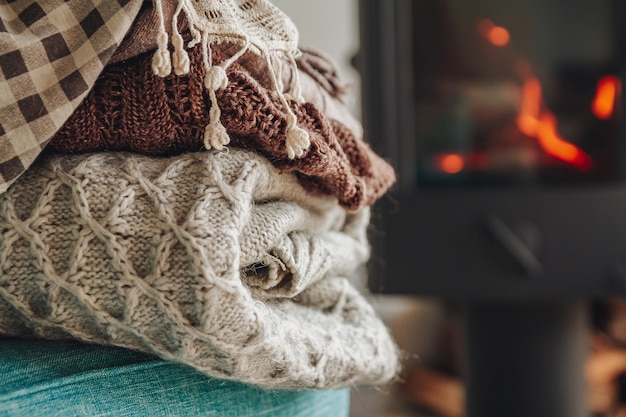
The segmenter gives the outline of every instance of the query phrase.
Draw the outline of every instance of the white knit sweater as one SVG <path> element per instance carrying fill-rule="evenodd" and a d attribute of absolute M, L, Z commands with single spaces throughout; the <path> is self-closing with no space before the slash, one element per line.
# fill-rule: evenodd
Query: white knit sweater
<path fill-rule="evenodd" d="M 104 153 L 80 156 L 46 156 L 24 174 L 4 195 L 0 196 L 0 334 L 78 340 L 136 349 L 189 365 L 212 376 L 237 380 L 268 388 L 332 388 L 358 384 L 381 384 L 390 380 L 398 370 L 398 352 L 388 332 L 371 307 L 346 278 L 369 258 L 366 234 L 368 211 L 346 213 L 333 198 L 314 197 L 304 190 L 293 175 L 279 173 L 268 161 L 252 152 L 234 149 L 223 153 L 202 152 L 167 158 L 151 158 L 125 153 Z"/>

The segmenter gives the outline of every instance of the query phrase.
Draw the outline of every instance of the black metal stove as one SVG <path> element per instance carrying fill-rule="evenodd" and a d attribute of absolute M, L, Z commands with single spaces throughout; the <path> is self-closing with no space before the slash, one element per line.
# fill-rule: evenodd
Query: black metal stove
<path fill-rule="evenodd" d="M 623 126 L 624 103 L 621 80 L 626 80 L 626 0 L 360 0 L 361 26 L 361 49 L 358 59 L 362 75 L 363 119 L 369 141 L 397 167 L 400 179 L 389 200 L 379 205 L 371 286 L 375 291 L 440 297 L 459 301 L 467 305 L 468 409 L 469 417 L 510 416 L 547 416 L 574 417 L 586 415 L 582 366 L 585 357 L 586 307 L 588 299 L 626 293 L 626 138 Z M 506 380 L 516 380 L 517 384 L 502 384 L 502 369 L 513 360 L 522 364 Z"/>

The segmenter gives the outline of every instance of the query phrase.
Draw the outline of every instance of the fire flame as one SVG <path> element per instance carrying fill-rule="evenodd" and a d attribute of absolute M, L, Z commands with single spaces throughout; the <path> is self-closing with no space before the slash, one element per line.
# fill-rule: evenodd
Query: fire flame
<path fill-rule="evenodd" d="M 598 82 L 595 96 L 592 105 L 592 112 L 597 118 L 605 120 L 610 118 L 613 114 L 615 101 L 621 90 L 621 84 L 619 79 L 612 75 L 602 76 Z"/>
<path fill-rule="evenodd" d="M 448 174 L 455 174 L 461 171 L 465 166 L 465 160 L 461 155 L 457 154 L 445 154 L 440 157 L 438 161 L 438 165 L 440 170 Z"/>
<path fill-rule="evenodd" d="M 555 116 L 551 112 L 541 109 L 542 98 L 541 85 L 537 79 L 531 76 L 525 80 L 521 90 L 522 95 L 521 99 L 520 108 L 517 119 L 517 126 L 522 133 L 537 140 L 542 149 L 548 154 L 583 170 L 588 170 L 592 164 L 592 159 L 583 151 L 571 143 L 568 142 L 560 136 L 557 130 L 557 122 Z"/>
<path fill-rule="evenodd" d="M 519 111 L 515 122 L 520 132 L 529 137 L 535 139 L 544 152 L 581 170 L 589 170 L 592 165 L 592 158 L 582 150 L 562 137 L 557 130 L 557 122 L 555 114 L 544 108 L 540 81 L 532 74 L 532 69 L 526 61 L 518 61 L 518 74 L 523 80 Z M 609 75 L 601 78 L 598 82 L 596 93 L 592 103 L 592 111 L 595 116 L 601 119 L 607 119 L 612 116 L 616 100 L 621 91 L 621 83 L 617 77 Z M 482 19 L 478 24 L 478 32 L 494 46 L 506 46 L 511 38 L 508 29 L 495 25 L 490 19 Z M 471 161 L 458 154 L 444 154 L 439 157 L 437 163 L 440 170 L 449 174 L 455 174 L 464 169 L 467 163 Z"/>
<path fill-rule="evenodd" d="M 507 45 L 510 39 L 509 31 L 505 28 L 500 26 L 495 25 L 491 20 L 487 19 L 483 19 L 479 22 L 478 27 L 479 33 L 492 44 L 496 46 L 501 47 Z"/>

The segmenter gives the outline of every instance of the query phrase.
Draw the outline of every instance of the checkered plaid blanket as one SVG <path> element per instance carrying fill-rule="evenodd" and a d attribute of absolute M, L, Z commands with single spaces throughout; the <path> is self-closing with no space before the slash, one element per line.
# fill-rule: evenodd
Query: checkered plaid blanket
<path fill-rule="evenodd" d="M 130 28 L 144 0 L 0 0 L 0 193 L 4 193 L 11 183 L 29 167 L 56 131 L 63 125 L 92 87 L 97 78 Z"/>

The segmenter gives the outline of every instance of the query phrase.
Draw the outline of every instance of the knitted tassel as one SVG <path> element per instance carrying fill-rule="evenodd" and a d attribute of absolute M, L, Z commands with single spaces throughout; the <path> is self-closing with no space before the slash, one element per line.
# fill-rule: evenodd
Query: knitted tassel
<path fill-rule="evenodd" d="M 184 50 L 184 42 L 182 37 L 178 30 L 178 18 L 183 6 L 183 2 L 180 1 L 172 18 L 172 43 L 174 47 L 174 51 L 172 54 L 172 61 L 176 75 L 181 75 L 188 74 L 190 70 L 190 61 L 188 53 Z"/>
<path fill-rule="evenodd" d="M 211 103 L 211 108 L 209 112 L 210 118 L 209 125 L 205 127 L 204 142 L 206 150 L 211 149 L 222 150 L 224 146 L 230 142 L 230 138 L 226 129 L 221 122 L 221 111 L 217 101 L 216 90 L 225 88 L 228 84 L 228 79 L 225 69 L 233 62 L 240 58 L 247 50 L 249 46 L 247 42 L 239 51 L 226 60 L 217 65 L 212 65 L 212 60 L 208 41 L 203 40 L 203 61 L 206 69 L 205 84 L 205 88 L 208 90 Z"/>
<path fill-rule="evenodd" d="M 288 57 L 291 66 L 292 72 L 294 79 L 294 83 L 293 81 L 291 89 L 289 92 L 289 97 L 299 103 L 304 103 L 304 99 L 302 93 L 302 91 L 297 63 L 294 56 L 290 54 Z"/>
<path fill-rule="evenodd" d="M 205 88 L 208 90 L 211 103 L 211 107 L 209 112 L 210 118 L 209 125 L 205 127 L 204 143 L 206 150 L 211 149 L 222 150 L 224 146 L 230 142 L 230 138 L 225 128 L 221 122 L 221 111 L 218 105 L 215 91 L 226 87 L 228 83 L 228 79 L 225 70 L 220 66 L 213 66 L 207 70 L 205 78 Z"/>
<path fill-rule="evenodd" d="M 159 31 L 157 37 L 157 50 L 153 56 L 152 67 L 154 74 L 159 76 L 164 77 L 170 74 L 172 69 L 170 57 L 168 49 L 168 35 L 165 29 L 163 8 L 162 4 L 162 0 L 155 0 L 155 7 L 159 20 Z"/>
<path fill-rule="evenodd" d="M 309 133 L 305 130 L 297 126 L 297 119 L 290 106 L 283 90 L 281 71 L 282 66 L 277 62 L 276 58 L 273 59 L 268 55 L 267 60 L 268 71 L 274 87 L 277 93 L 286 113 L 286 119 L 287 123 L 286 130 L 285 146 L 288 158 L 292 159 L 303 156 L 305 152 L 310 146 L 310 140 Z"/>
<path fill-rule="evenodd" d="M 308 132 L 297 125 L 297 120 L 295 115 L 288 106 L 286 103 L 287 110 L 287 123 L 286 140 L 285 144 L 288 157 L 292 159 L 303 156 L 305 152 L 310 146 L 310 137 Z"/>
<path fill-rule="evenodd" d="M 210 21 L 212 17 L 204 8 L 210 9 L 210 4 L 200 5 L 187 0 L 178 0 L 178 4 L 171 23 L 174 52 L 170 55 L 168 49 L 168 37 L 165 27 L 162 0 L 153 0 L 160 20 L 159 34 L 157 36 L 158 49 L 154 54 L 152 66 L 155 74 L 163 77 L 169 75 L 173 68 L 177 75 L 187 74 L 190 70 L 190 61 L 181 35 L 178 30 L 177 22 L 181 11 L 185 13 L 193 38 L 187 47 L 201 43 L 206 74 L 205 79 L 205 86 L 208 91 L 211 104 L 209 124 L 205 127 L 204 142 L 206 149 L 222 149 L 230 142 L 230 138 L 220 119 L 221 113 L 217 100 L 216 91 L 229 85 L 226 70 L 230 64 L 238 59 L 250 48 L 251 40 L 245 32 L 239 33 L 235 36 L 228 34 L 230 40 L 239 39 L 243 47 L 235 54 L 218 65 L 213 65 L 210 50 L 210 43 L 216 41 L 216 34 L 211 31 L 215 26 Z M 284 108 L 286 120 L 286 134 L 285 145 L 287 156 L 291 159 L 302 157 L 310 146 L 309 132 L 297 126 L 297 118 L 290 107 L 283 89 L 282 80 L 279 76 L 283 68 L 278 61 L 273 61 L 270 51 L 254 42 L 255 50 L 267 59 L 268 68 L 275 92 L 277 93 Z M 297 72 L 293 45 L 289 50 L 283 49 L 282 53 L 287 56 L 292 67 L 296 69 L 296 81 L 288 96 L 301 103 L 302 97 Z M 220 3 L 224 13 L 236 21 L 245 10 L 228 3 Z M 271 4 L 263 3 L 259 7 L 272 8 Z M 205 11 L 199 15 L 196 7 Z"/>
<path fill-rule="evenodd" d="M 187 52 L 185 51 L 183 43 L 184 43 L 182 36 L 175 31 L 172 37 L 172 42 L 175 49 L 172 55 L 172 61 L 174 69 L 176 75 L 181 75 L 188 74 L 190 70 L 190 60 Z"/>
<path fill-rule="evenodd" d="M 167 34 L 164 30 L 157 35 L 157 40 L 158 48 L 153 56 L 152 67 L 153 73 L 161 77 L 164 77 L 170 74 L 172 69 L 169 51 L 167 49 L 168 38 Z"/>

